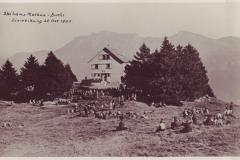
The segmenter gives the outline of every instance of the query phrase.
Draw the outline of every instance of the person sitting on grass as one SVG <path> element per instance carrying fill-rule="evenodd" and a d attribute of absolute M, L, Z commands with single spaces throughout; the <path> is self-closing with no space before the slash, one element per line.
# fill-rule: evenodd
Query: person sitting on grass
<path fill-rule="evenodd" d="M 146 119 L 148 119 L 149 118 L 146 111 L 144 111 L 143 116 L 142 114 L 141 118 Z"/>
<path fill-rule="evenodd" d="M 179 133 L 187 133 L 192 131 L 192 121 L 190 120 L 188 120 L 181 125 L 183 125 L 183 129 L 179 131 L 181 132 Z"/>
<path fill-rule="evenodd" d="M 31 105 L 33 104 L 33 103 L 31 99 L 29 101 L 30 106 Z"/>
<path fill-rule="evenodd" d="M 206 119 L 203 123 L 205 125 L 214 125 L 214 120 L 212 115 L 208 115 Z"/>
<path fill-rule="evenodd" d="M 123 116 L 120 116 L 120 120 L 119 124 L 116 129 L 117 131 L 126 130 L 128 128 L 124 126 L 126 125 L 125 124 L 123 120 L 124 119 Z"/>
<path fill-rule="evenodd" d="M 167 130 L 166 129 L 166 125 L 163 120 L 162 118 L 160 121 L 160 123 L 157 129 L 156 128 L 156 132 L 163 131 Z"/>
<path fill-rule="evenodd" d="M 166 107 L 165 103 L 163 101 L 159 101 L 161 102 L 159 103 L 160 107 Z"/>
<path fill-rule="evenodd" d="M 171 129 L 176 130 L 174 129 L 178 129 L 181 125 L 179 121 L 176 116 L 175 116 L 172 123 L 171 124 Z"/>
<path fill-rule="evenodd" d="M 43 99 L 41 99 L 39 103 L 40 106 L 43 106 Z"/>
<path fill-rule="evenodd" d="M 155 107 L 155 105 L 154 101 L 153 101 L 150 106 L 153 107 Z"/>
<path fill-rule="evenodd" d="M 189 116 L 188 110 L 186 109 L 184 109 L 183 113 L 183 117 L 185 117 Z"/>
<path fill-rule="evenodd" d="M 218 118 L 217 115 L 214 120 L 215 125 L 218 126 L 223 126 L 224 123 L 222 118 Z"/>
<path fill-rule="evenodd" d="M 229 117 L 237 118 L 233 115 L 233 103 L 232 101 L 229 105 L 229 107 L 227 106 L 225 111 L 224 112 L 224 116 Z"/>

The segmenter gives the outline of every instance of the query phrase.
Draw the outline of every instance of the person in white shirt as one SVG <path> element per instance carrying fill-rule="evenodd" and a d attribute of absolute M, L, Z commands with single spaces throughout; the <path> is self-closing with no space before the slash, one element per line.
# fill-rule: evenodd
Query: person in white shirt
<path fill-rule="evenodd" d="M 157 132 L 161 131 L 165 131 L 166 129 L 166 125 L 163 120 L 162 118 L 160 121 L 160 123 L 156 131 Z"/>

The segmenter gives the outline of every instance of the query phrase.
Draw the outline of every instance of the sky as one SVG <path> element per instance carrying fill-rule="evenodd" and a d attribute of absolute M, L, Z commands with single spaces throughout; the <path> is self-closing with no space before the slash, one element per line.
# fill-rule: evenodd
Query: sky
<path fill-rule="evenodd" d="M 189 31 L 213 38 L 218 38 L 228 36 L 233 36 L 240 37 L 240 3 L 18 3 L 0 3 L 0 58 L 12 56 L 17 52 L 34 52 L 40 50 L 54 50 L 63 46 L 76 37 L 81 36 L 88 35 L 94 32 L 99 32 L 104 30 L 121 33 L 136 33 L 141 36 L 160 37 L 173 35 L 180 31 Z M 3 12 L 12 12 L 25 13 L 29 12 L 34 13 L 51 14 L 52 12 L 64 14 L 64 19 L 71 19 L 73 22 L 64 24 L 60 23 L 47 23 L 43 24 L 27 23 L 21 23 L 11 22 L 13 17 L 5 16 Z"/>

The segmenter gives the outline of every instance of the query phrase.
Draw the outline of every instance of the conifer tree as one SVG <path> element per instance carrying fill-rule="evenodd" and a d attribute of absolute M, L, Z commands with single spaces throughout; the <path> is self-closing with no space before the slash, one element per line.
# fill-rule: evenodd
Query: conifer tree
<path fill-rule="evenodd" d="M 42 75 L 41 89 L 44 93 L 45 94 L 51 95 L 53 97 L 60 95 L 64 90 L 65 69 L 63 63 L 54 55 L 52 51 L 48 54 L 48 55 L 41 70 L 41 77 Z"/>
<path fill-rule="evenodd" d="M 146 82 L 151 75 L 151 71 L 149 63 L 150 57 L 151 59 L 150 49 L 143 43 L 141 47 L 139 48 L 139 52 L 136 52 L 136 55 L 135 55 L 133 60 L 130 63 L 130 64 L 125 67 L 125 76 L 123 79 L 124 82 L 131 88 L 137 88 L 142 90 L 146 90 L 148 87 L 146 86 L 147 82 Z"/>
<path fill-rule="evenodd" d="M 32 89 L 36 89 L 39 86 L 37 86 L 39 82 L 40 74 L 40 66 L 37 59 L 32 55 L 29 56 L 29 57 L 22 68 L 21 67 L 20 75 L 22 82 L 23 87 L 26 89 L 26 87 L 32 86 L 34 88 Z"/>
<path fill-rule="evenodd" d="M 214 97 L 214 94 L 209 84 L 208 83 L 209 80 L 207 76 L 207 72 L 199 56 L 198 52 L 192 45 L 188 44 L 188 45 L 184 47 L 182 54 L 181 73 L 183 76 L 181 83 L 183 85 L 182 98 L 188 100 L 193 100 L 202 96 L 207 95 Z"/>
<path fill-rule="evenodd" d="M 64 92 L 69 90 L 72 85 L 73 81 L 73 75 L 70 74 L 72 73 L 68 73 L 69 70 L 65 68 L 65 67 L 61 60 L 58 59 L 53 53 L 54 52 L 50 52 L 47 57 L 44 64 L 41 68 L 41 74 L 40 91 L 42 96 L 47 95 L 51 95 L 52 98 L 55 97 L 61 96 Z"/>
<path fill-rule="evenodd" d="M 155 52 L 154 55 L 154 59 L 153 63 L 154 69 L 154 75 L 153 79 L 150 83 L 150 85 L 155 94 L 158 95 L 158 99 L 162 100 L 163 101 L 168 101 L 171 99 L 178 99 L 177 94 L 178 84 L 176 80 L 177 78 L 176 69 L 177 55 L 174 47 L 169 41 L 166 36 L 163 41 L 159 52 Z"/>
<path fill-rule="evenodd" d="M 1 86 L 2 88 L 0 89 L 2 93 L 2 98 L 11 99 L 11 94 L 18 91 L 19 87 L 19 78 L 15 69 L 13 66 L 13 64 L 8 60 L 7 60 L 0 70 L 0 79 L 2 84 Z"/>
<path fill-rule="evenodd" d="M 141 47 L 139 49 L 140 52 L 136 52 L 136 55 L 134 55 L 135 60 L 141 63 L 147 62 L 149 59 L 151 55 L 150 54 L 150 50 L 146 45 L 144 42 Z"/>

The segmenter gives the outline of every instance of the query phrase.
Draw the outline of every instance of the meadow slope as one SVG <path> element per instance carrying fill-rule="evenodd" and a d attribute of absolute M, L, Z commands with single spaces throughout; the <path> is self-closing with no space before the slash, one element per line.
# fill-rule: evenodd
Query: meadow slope
<path fill-rule="evenodd" d="M 144 111 L 152 112 L 147 119 L 130 119 L 126 120 L 126 125 L 129 129 L 122 131 L 114 131 L 119 121 L 115 119 L 100 120 L 92 117 L 78 117 L 75 113 L 67 114 L 67 106 L 45 105 L 44 109 L 24 103 L 20 104 L 13 104 L 11 107 L 0 101 L 0 122 L 1 126 L 5 122 L 10 122 L 12 126 L 6 127 L 0 127 L 0 156 L 92 156 L 231 156 L 240 156 L 240 122 L 238 117 L 240 113 L 240 109 L 237 105 L 234 112 L 237 116 L 230 125 L 224 125 L 223 127 L 195 126 L 192 132 L 183 134 L 177 133 L 170 129 L 160 133 L 154 132 L 159 123 L 159 119 L 163 118 L 169 127 L 173 116 L 180 116 L 184 108 L 201 107 L 207 106 L 212 113 L 223 112 L 225 108 L 225 103 L 217 100 L 211 103 L 184 103 L 184 106 L 179 107 L 175 106 L 168 106 L 164 108 L 158 108 L 150 107 L 145 104 L 138 102 L 133 102 L 129 101 L 125 103 L 123 107 L 117 109 L 123 112 L 132 111 L 142 115 Z"/>

